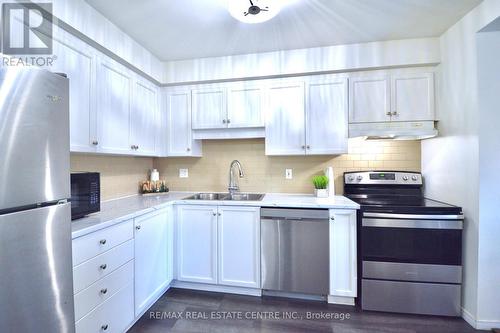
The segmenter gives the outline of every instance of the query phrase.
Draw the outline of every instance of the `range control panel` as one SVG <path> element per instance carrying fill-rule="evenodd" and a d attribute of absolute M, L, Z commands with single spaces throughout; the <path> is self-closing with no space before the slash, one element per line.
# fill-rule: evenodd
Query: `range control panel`
<path fill-rule="evenodd" d="M 383 184 L 406 185 L 404 184 L 413 185 L 423 185 L 422 176 L 420 173 L 412 172 L 386 171 L 370 171 L 368 172 L 349 172 L 344 174 L 344 183 L 347 184 Z"/>

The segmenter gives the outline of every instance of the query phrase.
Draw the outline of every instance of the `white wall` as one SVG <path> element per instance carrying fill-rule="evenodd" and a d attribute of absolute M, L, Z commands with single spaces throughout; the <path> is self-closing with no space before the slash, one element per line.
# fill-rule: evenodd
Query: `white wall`
<path fill-rule="evenodd" d="M 486 320 L 499 320 L 500 316 L 492 318 L 482 313 L 485 307 L 499 307 L 497 303 L 484 303 L 479 297 L 478 288 L 483 282 L 478 275 L 479 256 L 484 254 L 479 252 L 480 217 L 479 212 L 479 117 L 477 73 L 477 49 L 476 44 L 477 32 L 500 15 L 500 0 L 485 0 L 445 33 L 440 39 L 441 63 L 438 69 L 438 112 L 440 137 L 422 142 L 422 171 L 426 180 L 425 191 L 427 196 L 464 207 L 466 219 L 464 233 L 464 275 L 463 298 L 464 317 L 473 325 L 488 328 L 492 323 Z"/>
<path fill-rule="evenodd" d="M 498 238 L 500 234 L 500 218 L 498 212 L 500 201 L 500 141 L 499 134 L 500 114 L 499 110 L 500 100 L 500 31 L 499 18 L 494 23 L 498 31 L 492 32 L 482 32 L 478 34 L 478 72 L 479 126 L 479 193 L 480 197 L 479 208 L 479 242 L 478 265 L 478 314 L 481 319 L 492 322 L 496 321 L 495 327 L 500 327 L 500 248 L 498 244 Z"/>
<path fill-rule="evenodd" d="M 170 84 L 176 83 L 234 79 L 243 78 L 306 73 L 371 69 L 398 66 L 430 65 L 440 63 L 439 38 L 423 38 L 421 39 L 409 39 L 334 46 L 253 54 L 175 61 L 164 63 L 164 82 Z"/>

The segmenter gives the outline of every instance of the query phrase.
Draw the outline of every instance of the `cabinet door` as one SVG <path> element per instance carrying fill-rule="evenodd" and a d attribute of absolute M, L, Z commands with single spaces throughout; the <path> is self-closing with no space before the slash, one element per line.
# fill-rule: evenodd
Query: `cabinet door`
<path fill-rule="evenodd" d="M 340 78 L 327 81 L 318 81 L 308 83 L 307 88 L 306 130 L 306 151 L 308 155 L 321 154 L 342 154 L 347 153 L 348 123 L 347 116 L 348 113 L 347 78 Z"/>
<path fill-rule="evenodd" d="M 261 87 L 250 85 L 242 84 L 232 84 L 228 89 L 228 117 L 227 122 L 229 128 L 260 127 L 264 127 L 264 122 L 262 114 L 263 104 L 263 95 L 264 91 Z"/>
<path fill-rule="evenodd" d="M 164 291 L 168 284 L 168 211 L 164 209 L 135 219 L 135 311 L 136 317 L 141 312 L 152 304 L 160 294 Z"/>
<path fill-rule="evenodd" d="M 217 88 L 198 89 L 192 91 L 192 129 L 204 129 L 227 128 L 227 113 L 226 92 L 225 88 L 215 87 Z"/>
<path fill-rule="evenodd" d="M 177 258 L 178 262 L 177 277 L 180 281 L 196 282 L 217 284 L 217 206 L 186 205 L 177 207 L 177 232 Z"/>
<path fill-rule="evenodd" d="M 129 144 L 130 122 L 131 100 L 132 78 L 131 72 L 117 63 L 110 60 L 102 60 L 99 64 L 97 72 L 97 84 L 98 96 L 97 101 L 98 121 L 99 151 L 113 153 L 126 153 L 130 154 L 132 151 Z"/>
<path fill-rule="evenodd" d="M 388 77 L 355 77 L 349 79 L 349 123 L 381 122 L 390 121 L 390 100 L 389 96 L 390 88 L 390 83 Z"/>
<path fill-rule="evenodd" d="M 192 140 L 191 117 L 191 93 L 189 89 L 186 90 L 166 91 L 167 124 L 168 126 L 167 135 L 167 156 L 197 156 L 201 152 L 200 145 Z"/>
<path fill-rule="evenodd" d="M 265 141 L 266 147 L 266 155 L 305 155 L 305 126 L 304 83 L 285 83 L 268 88 L 268 100 L 266 110 L 266 137 Z"/>
<path fill-rule="evenodd" d="M 356 210 L 330 210 L 330 295 L 340 297 L 349 297 L 353 298 L 357 296 L 357 264 L 356 241 Z"/>
<path fill-rule="evenodd" d="M 433 73 L 414 73 L 416 74 L 396 75 L 392 76 L 391 81 L 391 101 L 392 121 L 422 121 L 435 119 L 434 82 L 434 78 Z"/>
<path fill-rule="evenodd" d="M 224 285 L 256 288 L 260 288 L 260 209 L 256 207 L 242 207 L 218 206 L 218 269 L 218 283 Z"/>
<path fill-rule="evenodd" d="M 70 97 L 69 101 L 70 119 L 70 148 L 71 152 L 95 152 L 97 143 L 95 103 L 95 86 L 96 58 L 94 53 L 88 45 L 64 34 L 61 39 L 54 39 L 54 52 L 57 56 L 51 71 L 65 73 L 69 80 L 69 91 Z"/>
<path fill-rule="evenodd" d="M 130 143 L 132 148 L 137 154 L 153 156 L 156 154 L 156 142 L 158 118 L 158 109 L 159 105 L 158 98 L 158 92 L 157 87 L 140 79 L 134 82 L 133 99 L 134 103 L 131 113 L 131 124 Z"/>

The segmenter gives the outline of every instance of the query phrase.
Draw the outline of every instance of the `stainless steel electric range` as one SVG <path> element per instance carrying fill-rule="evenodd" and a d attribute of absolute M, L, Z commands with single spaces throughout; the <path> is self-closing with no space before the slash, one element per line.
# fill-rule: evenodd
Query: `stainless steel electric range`
<path fill-rule="evenodd" d="M 374 172 L 349 172 L 344 174 L 344 195 L 362 205 L 358 215 L 358 283 L 360 294 L 360 302 L 362 309 L 380 311 L 451 316 L 460 316 L 462 272 L 462 240 L 463 216 L 461 208 L 423 197 L 423 181 L 421 173 L 392 171 Z"/>

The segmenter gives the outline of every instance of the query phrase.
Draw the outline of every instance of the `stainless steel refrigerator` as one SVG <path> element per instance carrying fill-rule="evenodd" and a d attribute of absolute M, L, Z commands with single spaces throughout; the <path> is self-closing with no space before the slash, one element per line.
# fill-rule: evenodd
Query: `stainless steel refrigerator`
<path fill-rule="evenodd" d="M 70 197 L 69 144 L 69 95 L 68 78 L 40 69 L 0 68 L 0 332 L 74 332 L 74 319 L 71 246 L 71 210 L 68 201 Z"/>

